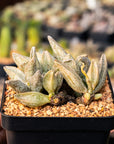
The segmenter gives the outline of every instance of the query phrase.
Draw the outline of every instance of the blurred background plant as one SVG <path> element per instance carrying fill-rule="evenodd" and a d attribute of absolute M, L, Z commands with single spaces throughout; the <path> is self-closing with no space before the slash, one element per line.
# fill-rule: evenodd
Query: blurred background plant
<path fill-rule="evenodd" d="M 27 33 L 27 51 L 29 52 L 32 46 L 34 46 L 38 48 L 38 44 L 40 44 L 42 35 L 41 30 L 41 23 L 42 25 L 41 21 L 31 20 L 30 20 L 28 24 Z"/>
<path fill-rule="evenodd" d="M 89 0 L 68 0 L 67 2 L 63 0 L 57 0 L 56 4 L 53 0 L 32 0 L 26 0 L 20 3 L 16 3 L 15 5 L 6 7 L 1 11 L 0 16 L 1 14 L 0 23 L 0 59 L 3 58 L 10 57 L 13 50 L 21 54 L 28 55 L 29 52 L 32 46 L 36 47 L 38 51 L 42 52 L 42 49 L 47 50 L 52 53 L 51 49 L 48 44 L 47 39 L 47 34 L 53 36 L 67 52 L 69 52 L 75 59 L 78 55 L 87 53 L 91 57 L 98 58 L 101 53 L 105 51 L 105 53 L 109 62 L 109 67 L 114 65 L 113 55 L 114 39 L 114 12 L 113 10 L 114 6 L 114 2 L 111 0 L 110 1 L 104 0 L 99 0 L 101 1 L 95 0 L 93 2 Z"/>

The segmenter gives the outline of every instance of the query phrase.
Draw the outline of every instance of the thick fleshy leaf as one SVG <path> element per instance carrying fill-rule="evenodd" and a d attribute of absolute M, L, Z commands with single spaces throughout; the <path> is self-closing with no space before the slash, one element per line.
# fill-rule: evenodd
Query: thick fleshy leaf
<path fill-rule="evenodd" d="M 52 67 L 54 63 L 54 58 L 50 55 L 48 51 L 44 51 L 42 54 L 41 63 L 43 70 L 44 73 L 49 72 L 47 71 L 51 70 Z"/>
<path fill-rule="evenodd" d="M 39 62 L 36 55 L 35 48 L 36 47 L 32 47 L 30 54 L 31 60 L 30 58 L 29 62 L 24 65 L 24 70 L 25 76 L 27 81 L 30 81 L 30 78 L 34 75 L 37 70 L 41 70 L 39 71 L 42 72 L 42 70 Z"/>
<path fill-rule="evenodd" d="M 99 73 L 98 66 L 96 61 L 92 60 L 88 71 L 87 74 L 92 85 L 93 91 L 97 85 L 99 81 Z"/>
<path fill-rule="evenodd" d="M 22 66 L 23 64 L 28 62 L 30 59 L 29 57 L 20 55 L 21 54 L 16 53 L 12 53 L 12 56 L 14 61 L 18 67 L 22 70 Z"/>
<path fill-rule="evenodd" d="M 36 48 L 33 46 L 31 49 L 30 54 L 30 58 L 36 57 Z"/>
<path fill-rule="evenodd" d="M 58 92 L 61 87 L 63 82 L 63 78 L 62 74 L 58 71 L 55 73 L 55 77 L 57 78 L 57 83 L 56 94 Z"/>
<path fill-rule="evenodd" d="M 24 92 L 30 91 L 30 88 L 25 84 L 21 81 L 19 80 L 9 80 L 5 82 L 7 84 L 12 87 L 15 91 L 20 93 L 21 91 L 21 93 Z"/>
<path fill-rule="evenodd" d="M 100 93 L 96 94 L 95 93 L 94 99 L 97 100 L 98 100 L 102 98 L 102 94 Z"/>
<path fill-rule="evenodd" d="M 16 94 L 13 96 L 23 104 L 26 106 L 31 107 L 36 107 L 44 105 L 48 103 L 50 103 L 49 96 L 47 95 L 45 95 L 39 92 L 27 92 L 23 93 Z"/>
<path fill-rule="evenodd" d="M 48 36 L 48 40 L 52 48 L 54 55 L 58 60 L 63 61 L 63 60 L 66 55 L 67 54 L 59 44 L 50 36 Z"/>
<path fill-rule="evenodd" d="M 73 57 L 69 54 L 67 54 L 64 58 L 62 62 L 68 69 L 71 69 L 69 70 L 75 73 L 77 71 L 76 68 L 76 63 Z"/>
<path fill-rule="evenodd" d="M 85 72 L 87 72 L 89 68 L 91 62 L 90 61 L 87 55 L 81 55 L 77 57 L 76 60 L 77 73 L 80 74 L 81 72 L 80 68 L 82 64 L 83 62 L 85 66 L 84 67 Z"/>
<path fill-rule="evenodd" d="M 83 97 L 82 96 L 82 100 L 85 105 L 88 104 L 89 101 L 91 97 L 89 93 L 85 93 Z"/>
<path fill-rule="evenodd" d="M 4 69 L 5 71 L 12 80 L 22 80 L 20 81 L 25 82 L 25 76 L 23 72 L 17 68 L 12 66 L 5 66 Z"/>
<path fill-rule="evenodd" d="M 37 58 L 35 46 L 34 48 L 33 46 L 30 52 L 30 58 L 34 60 L 35 62 L 36 68 L 38 71 L 38 68 L 41 72 L 42 71 L 41 68 L 40 64 Z"/>
<path fill-rule="evenodd" d="M 103 53 L 100 59 L 99 66 L 99 80 L 98 84 L 95 89 L 94 92 L 95 93 L 99 91 L 103 86 L 105 82 L 107 73 L 107 62 L 106 57 Z"/>
<path fill-rule="evenodd" d="M 85 67 L 84 63 L 82 63 L 81 70 L 81 71 L 85 78 L 88 89 L 88 93 L 90 94 L 94 93 L 93 92 L 92 84 L 87 74 L 84 70 L 84 65 Z"/>
<path fill-rule="evenodd" d="M 61 62 L 65 64 L 66 67 L 68 67 L 68 69 L 73 70 L 71 71 L 76 72 L 76 64 L 74 59 L 70 54 L 66 53 L 62 47 L 50 36 L 48 36 L 48 39 L 51 46 L 54 54 L 57 59 Z"/>
<path fill-rule="evenodd" d="M 43 82 L 43 86 L 45 89 L 49 94 L 54 94 L 57 88 L 58 80 L 57 82 L 57 77 L 55 75 L 54 71 L 51 70 L 49 71 L 44 75 Z"/>
<path fill-rule="evenodd" d="M 67 82 L 70 87 L 75 91 L 81 93 L 86 93 L 87 91 L 87 89 L 83 83 L 82 80 L 76 72 L 75 74 L 73 73 L 64 66 L 58 62 L 55 61 L 55 66 L 59 69 L 62 74 L 64 78 Z"/>
<path fill-rule="evenodd" d="M 32 91 L 34 91 L 38 92 L 42 90 L 42 80 L 43 82 L 42 77 L 40 71 L 39 70 L 31 77 L 29 83 L 30 81 L 30 87 Z"/>
<path fill-rule="evenodd" d="M 25 77 L 28 82 L 30 79 L 34 74 L 37 70 L 36 65 L 34 58 L 32 58 L 26 65 L 25 63 L 24 69 Z"/>
<path fill-rule="evenodd" d="M 42 60 L 42 53 L 38 52 L 36 52 L 37 58 L 40 64 L 43 62 L 41 62 Z"/>

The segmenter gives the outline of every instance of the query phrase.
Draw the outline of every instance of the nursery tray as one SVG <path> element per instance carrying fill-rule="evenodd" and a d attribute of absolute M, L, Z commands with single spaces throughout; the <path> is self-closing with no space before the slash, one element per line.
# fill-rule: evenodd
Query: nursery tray
<path fill-rule="evenodd" d="M 59 144 L 70 144 L 68 143 L 77 144 L 107 144 L 108 142 L 109 134 L 110 130 L 114 129 L 114 116 L 104 117 L 66 117 L 29 117 L 15 116 L 11 116 L 4 114 L 3 107 L 3 106 L 5 99 L 4 95 L 5 95 L 6 86 L 4 83 L 4 88 L 3 93 L 1 107 L 2 126 L 6 131 L 7 139 L 7 143 L 10 144 Z M 110 88 L 112 92 L 112 96 L 114 100 L 114 96 L 109 76 L 108 76 Z"/>

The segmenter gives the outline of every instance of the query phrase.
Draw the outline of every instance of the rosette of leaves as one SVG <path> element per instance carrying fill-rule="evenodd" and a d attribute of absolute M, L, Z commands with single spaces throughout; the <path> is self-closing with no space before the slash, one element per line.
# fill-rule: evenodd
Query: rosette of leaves
<path fill-rule="evenodd" d="M 30 54 L 30 57 L 20 55 L 20 54 L 15 53 L 11 54 L 13 55 L 13 59 L 17 65 L 18 67 L 18 68 L 11 66 L 5 66 L 4 68 L 6 72 L 10 78 L 10 80 L 6 81 L 6 85 L 7 84 L 13 88 L 17 93 L 13 96 L 17 99 L 23 104 L 30 107 L 34 107 L 41 106 L 43 105 L 51 102 L 51 99 L 53 95 L 57 94 L 62 84 L 63 79 L 62 75 L 53 68 L 54 58 L 46 51 L 45 50 L 42 54 L 38 53 L 36 55 L 35 47 L 32 47 Z M 47 94 L 43 93 L 43 89 L 44 89 L 49 93 Z"/>
<path fill-rule="evenodd" d="M 107 64 L 106 57 L 103 53 L 102 55 L 99 62 L 98 63 L 94 60 L 92 60 L 90 61 L 86 55 L 78 56 L 76 60 L 74 60 L 72 56 L 65 52 L 59 45 L 52 37 L 48 36 L 48 39 L 52 48 L 54 54 L 57 59 L 57 61 L 55 61 L 55 66 L 61 73 L 68 84 L 75 92 L 80 94 L 81 96 L 76 99 L 77 104 L 78 103 L 89 104 L 93 99 L 96 100 L 100 99 L 102 97 L 102 93 L 98 93 L 103 86 L 105 82 L 107 73 Z"/>

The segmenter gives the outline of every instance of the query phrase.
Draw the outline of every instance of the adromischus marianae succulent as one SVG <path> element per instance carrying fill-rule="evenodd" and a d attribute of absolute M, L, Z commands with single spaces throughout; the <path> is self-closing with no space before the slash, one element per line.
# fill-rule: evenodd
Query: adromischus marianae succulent
<path fill-rule="evenodd" d="M 20 55 L 20 54 L 13 53 L 13 58 L 18 67 L 18 68 L 10 66 L 3 67 L 10 78 L 11 79 L 5 82 L 10 86 L 17 92 L 15 96 L 19 101 L 25 105 L 30 107 L 34 107 L 41 106 L 48 103 L 51 103 L 55 105 L 62 104 L 71 99 L 74 101 L 75 97 L 71 98 L 70 97 L 65 90 L 65 89 L 64 85 L 63 88 L 62 86 L 63 82 L 63 77 L 70 87 L 71 87 L 73 91 L 74 89 L 73 94 L 75 91 L 76 97 L 77 95 L 76 102 L 79 103 L 89 104 L 93 99 L 96 100 L 102 97 L 102 93 L 98 93 L 103 86 L 105 82 L 107 71 L 107 62 L 104 53 L 101 57 L 99 62 L 98 63 L 94 60 L 90 61 L 86 54 L 84 55 L 78 56 L 76 60 L 69 54 L 64 51 L 59 45 L 52 37 L 48 36 L 49 41 L 54 53 L 55 57 L 53 57 L 46 51 L 45 50 L 42 54 L 35 51 L 35 47 L 32 47 L 31 51 L 30 52 L 30 57 Z M 45 95 L 45 91 L 42 90 L 44 89 L 49 93 Z M 63 90 L 59 92 L 61 86 Z"/>
<path fill-rule="evenodd" d="M 62 84 L 63 78 L 60 72 L 57 72 L 56 69 L 52 68 L 53 67 L 54 59 L 50 54 L 46 51 L 41 54 L 37 53 L 36 55 L 35 47 L 32 47 L 30 54 L 30 57 L 20 55 L 20 54 L 13 53 L 12 55 L 14 60 L 18 67 L 18 68 L 11 66 L 5 66 L 4 69 L 10 78 L 11 79 L 5 82 L 10 86 L 17 92 L 19 92 L 14 96 L 22 103 L 30 107 L 42 106 L 43 105 L 51 102 L 51 97 L 58 92 Z M 43 88 L 50 94 L 48 95 L 41 93 Z M 38 59 L 37 57 L 38 55 Z"/>
<path fill-rule="evenodd" d="M 103 53 L 100 59 L 99 63 L 98 63 L 94 60 L 90 61 L 87 57 L 88 56 L 81 56 L 77 57 L 76 62 L 73 58 L 73 57 L 66 53 L 52 37 L 48 36 L 48 39 L 53 50 L 53 52 L 58 61 L 53 62 L 56 64 L 54 66 L 61 72 L 64 78 L 70 87 L 75 91 L 83 94 L 82 97 L 78 98 L 77 101 L 77 102 L 87 104 L 93 99 L 97 100 L 98 99 L 102 97 L 102 94 L 98 93 L 101 88 L 102 88 L 104 84 L 106 79 L 107 69 L 107 64 L 106 57 Z"/>

